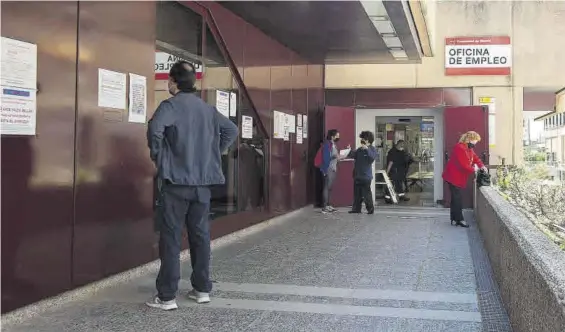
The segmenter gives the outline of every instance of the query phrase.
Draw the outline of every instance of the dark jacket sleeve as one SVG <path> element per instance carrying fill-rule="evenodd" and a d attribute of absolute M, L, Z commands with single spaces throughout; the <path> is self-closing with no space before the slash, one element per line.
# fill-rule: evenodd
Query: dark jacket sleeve
<path fill-rule="evenodd" d="M 375 147 L 371 146 L 367 148 L 367 158 L 371 163 L 375 161 L 377 155 L 377 151 Z"/>
<path fill-rule="evenodd" d="M 219 124 L 220 132 L 220 152 L 223 153 L 234 143 L 237 138 L 238 134 L 238 128 L 231 120 L 224 116 L 220 113 L 214 108 L 215 113 Z"/>
<path fill-rule="evenodd" d="M 170 126 L 174 123 L 173 108 L 169 101 L 166 100 L 161 103 L 151 118 L 148 123 L 147 138 L 148 146 L 150 150 L 150 156 L 151 160 L 156 163 L 159 155 L 162 149 L 163 142 L 165 129 Z"/>

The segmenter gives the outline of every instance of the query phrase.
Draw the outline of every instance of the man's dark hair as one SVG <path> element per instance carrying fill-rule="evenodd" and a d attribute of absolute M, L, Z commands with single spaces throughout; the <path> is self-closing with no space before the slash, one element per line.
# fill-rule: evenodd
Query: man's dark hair
<path fill-rule="evenodd" d="M 171 68 L 169 73 L 169 77 L 177 84 L 177 88 L 182 92 L 186 92 L 191 93 L 196 91 L 195 85 L 196 79 L 196 74 L 194 65 L 184 60 L 180 60 L 175 63 Z"/>
<path fill-rule="evenodd" d="M 362 131 L 359 137 L 364 140 L 368 142 L 370 144 L 372 144 L 374 141 L 375 140 L 374 135 L 371 131 Z"/>
<path fill-rule="evenodd" d="M 336 129 L 332 129 L 328 130 L 326 139 L 329 140 L 336 136 L 338 132 L 338 130 Z"/>

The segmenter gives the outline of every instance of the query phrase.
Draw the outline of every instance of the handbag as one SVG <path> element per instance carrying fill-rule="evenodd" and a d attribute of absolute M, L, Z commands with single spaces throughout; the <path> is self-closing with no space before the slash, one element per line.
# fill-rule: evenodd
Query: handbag
<path fill-rule="evenodd" d="M 491 178 L 490 174 L 486 171 L 482 169 L 478 172 L 477 176 L 476 181 L 478 187 L 487 186 L 491 186 Z"/>

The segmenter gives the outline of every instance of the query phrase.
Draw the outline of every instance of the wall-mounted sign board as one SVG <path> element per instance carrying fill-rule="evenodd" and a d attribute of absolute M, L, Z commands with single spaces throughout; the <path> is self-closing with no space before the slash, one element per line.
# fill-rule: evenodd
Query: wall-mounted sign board
<path fill-rule="evenodd" d="M 446 38 L 445 43 L 445 74 L 449 76 L 468 75 L 510 75 L 512 64 L 512 49 L 510 37 L 506 36 L 500 36 L 496 37 L 456 37 Z"/>

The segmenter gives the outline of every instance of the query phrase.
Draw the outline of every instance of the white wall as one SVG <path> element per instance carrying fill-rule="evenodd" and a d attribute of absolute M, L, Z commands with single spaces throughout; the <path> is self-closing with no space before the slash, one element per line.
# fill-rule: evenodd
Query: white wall
<path fill-rule="evenodd" d="M 361 131 L 368 130 L 375 133 L 376 116 L 386 116 L 397 117 L 401 116 L 412 117 L 412 116 L 419 117 L 423 116 L 434 118 L 434 144 L 435 148 L 434 169 L 434 202 L 443 198 L 443 181 L 441 177 L 443 169 L 444 139 L 444 129 L 443 108 L 435 109 L 357 109 L 355 116 L 355 130 L 358 135 Z M 375 199 L 374 182 L 374 178 L 371 184 L 373 199 Z M 356 147 L 357 149 L 360 141 L 356 140 Z M 373 173 L 376 171 L 373 164 Z"/>

